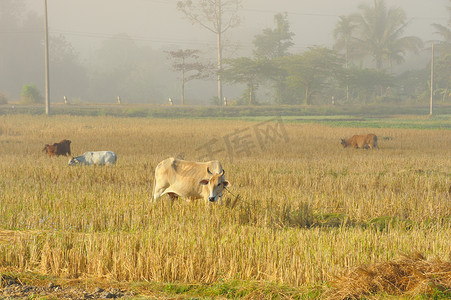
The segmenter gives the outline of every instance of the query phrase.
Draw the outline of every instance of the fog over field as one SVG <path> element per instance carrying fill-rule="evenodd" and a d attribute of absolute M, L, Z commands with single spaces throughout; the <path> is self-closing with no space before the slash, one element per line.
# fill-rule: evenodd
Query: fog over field
<path fill-rule="evenodd" d="M 170 62 L 163 51 L 182 49 L 200 49 L 202 57 L 215 63 L 216 47 L 216 35 L 198 25 L 192 24 L 177 7 L 177 0 L 134 0 L 122 1 L 100 0 L 48 0 L 49 34 L 55 38 L 64 39 L 73 49 L 77 63 L 82 65 L 86 72 L 65 67 L 64 70 L 51 70 L 54 76 L 62 79 L 60 74 L 64 73 L 66 77 L 63 83 L 54 81 L 54 96 L 60 101 L 63 94 L 86 101 L 107 101 L 119 92 L 104 93 L 94 92 L 93 88 L 104 89 L 101 82 L 93 83 L 91 79 L 98 73 L 123 72 L 113 67 L 108 71 L 104 66 L 109 57 L 114 51 L 125 53 L 125 49 L 138 48 L 151 57 L 139 60 L 136 53 L 130 55 L 137 59 L 133 63 L 142 66 L 144 60 L 152 69 L 152 75 L 142 74 L 133 80 L 148 82 L 149 90 L 137 95 L 132 93 L 127 97 L 139 102 L 162 103 L 170 96 L 177 98 L 179 93 L 178 74 L 170 70 Z M 332 32 L 341 16 L 357 12 L 361 4 L 374 5 L 372 0 L 305 0 L 301 1 L 283 0 L 244 0 L 238 13 L 241 19 L 240 24 L 226 32 L 224 44 L 224 57 L 251 56 L 254 49 L 253 39 L 265 29 L 274 27 L 274 15 L 278 13 L 287 13 L 290 29 L 294 33 L 293 40 L 294 45 L 289 49 L 290 53 L 299 53 L 314 45 L 332 47 L 334 41 Z M 26 48 L 36 49 L 32 62 L 28 63 L 31 70 L 26 72 L 20 64 L 13 65 L 4 63 L 11 60 L 22 62 L 31 59 L 29 54 L 23 49 L 17 49 L 2 57 L 0 67 L 8 69 L 8 78 L 3 79 L 4 74 L 0 75 L 1 80 L 10 81 L 6 87 L 0 86 L 0 91 L 6 92 L 12 100 L 19 99 L 20 88 L 23 84 L 34 82 L 43 90 L 43 1 L 29 0 L 2 0 L 0 18 L 1 25 L 0 38 L 9 43 L 22 44 Z M 434 34 L 432 23 L 447 24 L 449 0 L 390 0 L 385 2 L 388 7 L 399 7 L 405 11 L 408 22 L 404 35 L 414 35 L 422 39 L 427 47 L 431 40 L 440 38 Z M 205 103 L 216 94 L 216 84 L 214 80 L 195 80 L 189 84 L 186 97 L 194 102 Z M 19 30 L 1 18 L 12 4 L 22 6 L 17 14 L 23 24 L 34 24 Z M 428 54 L 423 52 L 420 60 L 418 56 L 407 55 L 404 63 L 394 71 L 423 68 L 428 62 Z M 228 84 L 224 92 L 232 97 L 240 94 L 242 90 Z M 132 64 L 124 60 L 135 72 L 139 72 Z M 34 44 L 30 44 L 31 39 L 37 40 Z M 128 93 L 122 92 L 126 99 Z M 97 97 L 103 94 L 105 98 Z"/>
<path fill-rule="evenodd" d="M 99 0 L 70 0 L 62 1 L 48 0 L 49 27 L 51 32 L 64 34 L 70 42 L 77 46 L 81 50 L 93 51 L 95 47 L 103 38 L 120 33 L 126 33 L 134 40 L 148 44 L 157 49 L 161 47 L 194 47 L 198 48 L 215 47 L 215 36 L 196 25 L 192 25 L 176 8 L 176 0 L 137 0 L 121 1 Z M 283 0 L 279 1 L 269 0 L 244 0 L 239 14 L 242 18 L 241 25 L 230 31 L 227 38 L 233 43 L 237 43 L 241 49 L 251 51 L 253 46 L 252 42 L 253 36 L 261 32 L 265 28 L 274 26 L 273 15 L 287 11 L 292 30 L 295 34 L 294 41 L 295 45 L 293 51 L 303 51 L 307 46 L 318 45 L 332 46 L 333 42 L 332 32 L 340 16 L 356 12 L 359 5 L 363 3 L 371 4 L 373 0 L 305 0 L 301 1 Z M 433 22 L 446 23 L 448 14 L 445 8 L 450 1 L 444 0 L 434 0 L 430 1 L 416 0 L 388 0 L 386 6 L 399 7 L 405 10 L 410 23 L 406 31 L 407 35 L 416 35 L 425 41 L 434 39 L 434 29 L 429 25 Z M 27 0 L 27 5 L 38 14 L 42 15 L 42 1 Z"/>

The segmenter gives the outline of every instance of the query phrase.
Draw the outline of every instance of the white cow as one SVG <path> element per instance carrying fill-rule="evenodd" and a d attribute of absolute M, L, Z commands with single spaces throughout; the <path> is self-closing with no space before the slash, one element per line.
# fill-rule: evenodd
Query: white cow
<path fill-rule="evenodd" d="M 88 151 L 83 154 L 83 155 L 75 157 L 69 160 L 68 164 L 69 166 L 78 165 L 111 165 L 115 164 L 117 160 L 117 154 L 111 151 Z"/>
<path fill-rule="evenodd" d="M 174 200 L 177 196 L 193 199 L 203 198 L 206 203 L 217 201 L 219 197 L 222 204 L 222 195 L 225 188 L 231 184 L 224 178 L 224 171 L 219 161 L 199 162 L 195 162 L 176 159 L 172 157 L 159 162 L 155 170 L 155 181 L 153 201 L 156 202 L 162 195 L 167 194 Z"/>

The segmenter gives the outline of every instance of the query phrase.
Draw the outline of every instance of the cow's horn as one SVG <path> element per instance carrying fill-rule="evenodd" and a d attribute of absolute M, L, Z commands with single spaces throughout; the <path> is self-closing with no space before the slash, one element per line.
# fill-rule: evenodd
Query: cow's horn
<path fill-rule="evenodd" d="M 211 171 L 210 171 L 208 167 L 207 168 L 207 172 L 211 175 L 213 175 Z"/>

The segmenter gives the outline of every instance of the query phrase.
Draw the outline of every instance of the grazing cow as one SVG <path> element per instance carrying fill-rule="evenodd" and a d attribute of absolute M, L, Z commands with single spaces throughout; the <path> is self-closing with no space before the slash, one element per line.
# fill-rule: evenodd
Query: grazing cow
<path fill-rule="evenodd" d="M 377 136 L 373 134 L 368 134 L 366 135 L 355 135 L 350 138 L 346 139 L 341 139 L 341 144 L 342 144 L 344 148 L 350 146 L 353 148 L 364 148 L 366 149 L 371 148 L 369 149 L 377 148 Z"/>
<path fill-rule="evenodd" d="M 45 145 L 42 151 L 45 152 L 50 156 L 56 156 L 57 151 L 57 147 L 56 143 L 52 145 L 47 144 Z"/>
<path fill-rule="evenodd" d="M 374 134 L 367 134 L 366 137 L 365 141 L 370 149 L 377 148 L 377 136 Z"/>
<path fill-rule="evenodd" d="M 117 154 L 111 151 L 95 151 L 93 152 L 85 152 L 83 155 L 76 157 L 71 158 L 68 163 L 69 166 L 78 165 L 111 165 L 115 164 L 117 160 Z"/>
<path fill-rule="evenodd" d="M 219 161 L 199 162 L 195 162 L 182 160 L 171 157 L 160 162 L 155 169 L 155 181 L 153 201 L 156 202 L 163 194 L 168 194 L 172 200 L 178 196 L 193 199 L 203 198 L 207 204 L 209 202 L 215 202 L 219 199 L 222 204 L 222 196 L 224 189 L 231 185 L 224 177 L 224 171 Z"/>
<path fill-rule="evenodd" d="M 70 147 L 71 141 L 69 140 L 64 139 L 59 142 L 52 145 L 47 144 L 45 145 L 43 150 L 42 151 L 47 153 L 49 156 L 70 155 L 71 155 Z"/>

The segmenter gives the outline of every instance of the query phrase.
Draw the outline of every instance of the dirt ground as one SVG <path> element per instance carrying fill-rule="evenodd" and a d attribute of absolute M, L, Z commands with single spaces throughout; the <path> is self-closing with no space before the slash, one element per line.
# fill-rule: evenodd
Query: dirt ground
<path fill-rule="evenodd" d="M 50 282 L 43 286 L 25 284 L 18 279 L 7 275 L 2 275 L 0 272 L 0 299 L 32 299 L 44 297 L 46 299 L 127 299 L 135 298 L 134 292 L 128 292 L 120 289 L 114 288 L 105 289 L 98 287 L 88 290 L 77 287 L 64 287 Z M 22 231 L 0 230 L 0 242 L 6 243 L 12 241 L 18 235 L 27 235 L 31 233 L 30 231 Z"/>
<path fill-rule="evenodd" d="M 73 287 L 62 287 L 51 282 L 44 286 L 39 286 L 23 284 L 16 279 L 3 276 L 2 279 L 2 284 L 0 290 L 0 299 L 34 299 L 42 297 L 46 299 L 131 299 L 135 296 L 132 292 L 128 292 L 118 289 L 112 288 L 108 289 L 96 288 L 89 290 Z"/>

